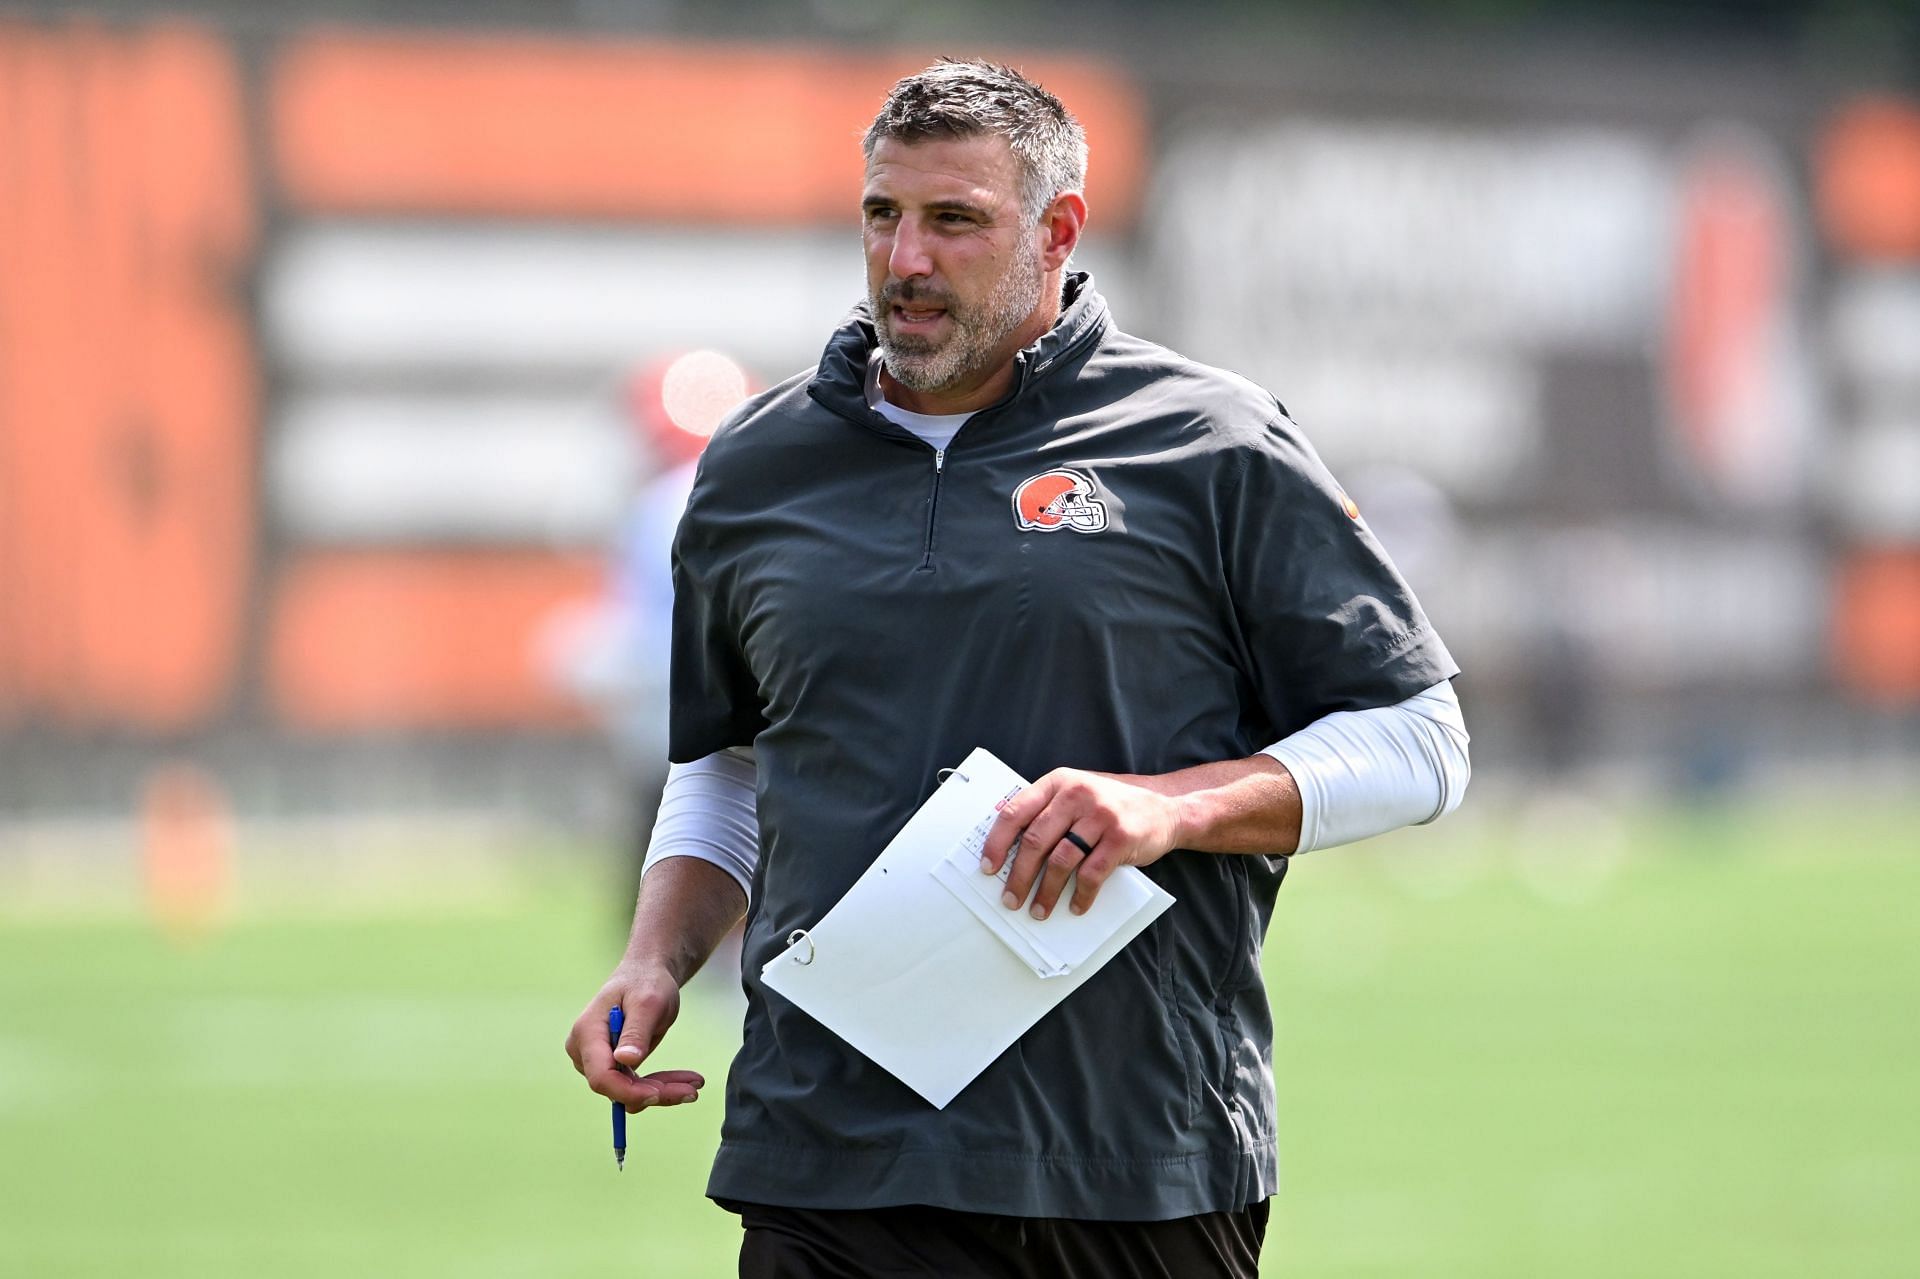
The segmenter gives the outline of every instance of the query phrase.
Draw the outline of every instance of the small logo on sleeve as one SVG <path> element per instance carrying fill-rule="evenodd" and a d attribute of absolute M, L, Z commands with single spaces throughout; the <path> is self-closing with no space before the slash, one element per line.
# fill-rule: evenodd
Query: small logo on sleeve
<path fill-rule="evenodd" d="M 1095 489 L 1090 479 L 1072 469 L 1055 469 L 1027 479 L 1014 490 L 1012 504 L 1019 529 L 1046 532 L 1068 529 L 1085 534 L 1099 533 L 1108 527 L 1107 506 L 1095 496 Z"/>

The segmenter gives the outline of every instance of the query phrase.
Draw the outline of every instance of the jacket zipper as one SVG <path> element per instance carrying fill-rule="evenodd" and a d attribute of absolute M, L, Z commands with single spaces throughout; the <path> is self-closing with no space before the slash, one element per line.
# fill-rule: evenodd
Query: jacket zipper
<path fill-rule="evenodd" d="M 944 465 L 945 448 L 935 449 L 933 482 L 928 503 L 928 511 L 922 563 L 916 571 L 927 572 L 934 571 L 932 562 L 934 545 L 935 524 Z"/>

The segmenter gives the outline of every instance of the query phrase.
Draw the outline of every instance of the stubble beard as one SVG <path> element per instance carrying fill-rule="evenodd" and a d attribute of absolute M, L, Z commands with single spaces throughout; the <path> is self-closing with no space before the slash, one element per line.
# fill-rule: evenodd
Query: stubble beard
<path fill-rule="evenodd" d="M 869 299 L 879 346 L 887 374 L 910 390 L 924 394 L 947 391 L 981 372 L 994 357 L 1001 342 L 1031 316 L 1039 304 L 1045 279 L 1037 255 L 1018 254 L 979 306 L 962 306 L 947 293 L 916 286 L 910 281 L 891 281 Z M 943 342 L 920 336 L 895 337 L 890 331 L 890 312 L 894 303 L 933 302 L 944 306 L 952 329 Z"/>

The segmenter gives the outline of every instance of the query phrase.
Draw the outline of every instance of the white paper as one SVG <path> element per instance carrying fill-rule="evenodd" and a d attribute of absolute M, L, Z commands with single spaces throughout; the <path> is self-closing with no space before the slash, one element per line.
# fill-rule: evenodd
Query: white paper
<path fill-rule="evenodd" d="M 1137 871 L 1110 877 L 1085 914 L 1076 916 L 1067 908 L 1074 883 L 1070 878 L 1046 921 L 1033 919 L 1027 909 L 1039 890 L 1038 876 L 1019 910 L 1008 909 L 1001 901 L 1015 860 L 1007 856 L 994 876 L 979 870 L 980 854 L 1000 805 L 1026 785 L 1017 775 L 991 755 L 963 769 L 986 794 L 1007 781 L 1005 792 L 932 870 L 932 875 L 1042 979 L 1064 976 L 1089 959 L 1103 943 L 1152 900 L 1153 882 Z"/>
<path fill-rule="evenodd" d="M 1075 916 L 1063 906 L 1044 922 L 1000 905 L 1001 882 L 978 871 L 978 844 L 964 862 L 967 841 L 981 839 L 999 804 L 1026 783 L 989 752 L 976 749 L 929 798 L 842 899 L 814 926 L 762 969 L 762 980 L 937 1107 L 943 1107 L 1037 1021 L 1059 1004 L 1172 904 L 1174 899 L 1135 868 L 1125 867 L 1108 877 L 1088 914 Z"/>

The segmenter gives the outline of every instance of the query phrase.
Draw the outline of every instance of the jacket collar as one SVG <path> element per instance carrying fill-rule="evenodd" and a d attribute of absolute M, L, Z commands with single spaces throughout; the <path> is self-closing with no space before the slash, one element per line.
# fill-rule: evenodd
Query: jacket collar
<path fill-rule="evenodd" d="M 1086 272 L 1070 272 L 1062 282 L 1062 313 L 1051 330 L 1015 356 L 1016 375 L 1011 392 L 991 408 L 997 409 L 1019 398 L 1032 383 L 1096 340 L 1109 324 L 1107 305 Z M 809 396 L 828 409 L 862 425 L 887 424 L 866 404 L 865 391 L 868 367 L 876 347 L 876 334 L 866 301 L 860 302 L 829 340 L 816 373 L 806 386 Z"/>

